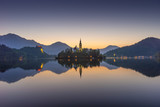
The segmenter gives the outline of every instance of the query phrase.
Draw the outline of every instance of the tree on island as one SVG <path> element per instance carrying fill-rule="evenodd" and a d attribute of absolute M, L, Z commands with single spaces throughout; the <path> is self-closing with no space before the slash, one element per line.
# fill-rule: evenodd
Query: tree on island
<path fill-rule="evenodd" d="M 155 54 L 155 58 L 160 62 L 160 52 L 159 52 Z"/>
<path fill-rule="evenodd" d="M 67 48 L 69 49 L 66 49 L 62 51 L 58 54 L 58 59 L 81 59 L 79 58 L 85 59 L 86 58 L 97 59 L 99 59 L 97 58 L 102 59 L 103 56 L 101 56 L 103 55 L 99 53 L 101 52 L 97 49 L 98 50 L 89 49 L 85 48 L 81 50 L 83 51 L 73 51 L 73 49 L 71 48 Z"/>

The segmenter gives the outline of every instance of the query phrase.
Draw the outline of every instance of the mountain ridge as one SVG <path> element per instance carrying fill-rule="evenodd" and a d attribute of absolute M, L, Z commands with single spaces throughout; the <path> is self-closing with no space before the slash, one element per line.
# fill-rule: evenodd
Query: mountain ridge
<path fill-rule="evenodd" d="M 16 34 L 10 33 L 9 33 L 5 35 L 1 35 L 0 38 L 0 44 L 3 44 L 11 48 L 20 49 L 24 47 L 36 47 L 38 45 L 42 46 L 42 47 L 46 53 L 50 54 L 51 55 L 55 55 L 59 53 L 61 51 L 67 48 L 70 48 L 70 46 L 64 43 L 59 41 L 51 44 L 52 45 L 46 45 L 39 43 L 34 40 L 32 40 L 26 39 Z"/>
<path fill-rule="evenodd" d="M 124 46 L 124 47 L 113 50 L 106 53 L 105 52 L 105 56 L 113 57 L 114 55 L 114 54 L 119 57 L 122 56 L 132 56 L 130 57 L 139 56 L 155 56 L 153 55 L 160 51 L 160 39 L 158 38 L 152 37 L 148 37 L 132 45 L 128 46 Z"/>
<path fill-rule="evenodd" d="M 108 45 L 108 46 L 102 49 L 100 49 L 100 53 L 103 54 L 112 50 L 118 49 L 119 47 L 115 45 Z"/>

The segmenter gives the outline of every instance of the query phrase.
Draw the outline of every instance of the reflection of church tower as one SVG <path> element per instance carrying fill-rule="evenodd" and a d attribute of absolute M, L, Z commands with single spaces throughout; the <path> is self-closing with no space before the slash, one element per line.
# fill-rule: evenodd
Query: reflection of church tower
<path fill-rule="evenodd" d="M 82 75 L 82 65 L 80 65 L 79 68 L 80 78 Z"/>
<path fill-rule="evenodd" d="M 80 40 L 79 47 L 79 51 L 82 51 L 82 47 L 81 38 Z"/>

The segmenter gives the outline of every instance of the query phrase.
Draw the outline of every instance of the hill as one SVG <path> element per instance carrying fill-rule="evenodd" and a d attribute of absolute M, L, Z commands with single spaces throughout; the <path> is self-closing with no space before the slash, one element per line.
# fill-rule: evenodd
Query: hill
<path fill-rule="evenodd" d="M 119 48 L 115 50 L 110 51 L 106 53 L 105 52 L 105 56 L 113 57 L 115 53 L 116 56 L 128 56 L 132 57 L 137 56 L 151 56 L 156 55 L 154 54 L 160 51 L 160 39 L 152 37 L 148 37 L 150 38 L 147 38 L 135 44 L 130 46 L 126 46 L 121 48 Z"/>
<path fill-rule="evenodd" d="M 46 58 L 51 57 L 51 56 L 41 50 L 41 48 L 37 47 L 26 47 L 19 49 L 12 49 L 4 45 L 0 45 L 0 60 L 18 60 L 18 59 L 20 60 L 25 59 L 29 59 L 42 58 Z"/>
<path fill-rule="evenodd" d="M 2 44 L 6 45 L 6 46 L 11 48 L 20 49 L 24 47 L 36 47 L 38 44 L 38 46 L 42 46 L 42 47 L 46 53 L 52 55 L 56 55 L 61 51 L 67 48 L 69 48 L 71 47 L 66 44 L 61 42 L 57 42 L 50 45 L 44 45 L 37 42 L 33 40 L 28 40 L 19 36 L 15 34 L 9 33 L 10 34 L 0 36 L 0 44 Z"/>
<path fill-rule="evenodd" d="M 0 60 L 14 59 L 18 59 L 19 57 L 19 55 L 17 54 L 15 49 L 13 49 L 9 48 L 4 45 L 0 45 Z"/>
<path fill-rule="evenodd" d="M 50 45 L 47 46 L 43 45 L 42 47 L 46 53 L 50 54 L 51 55 L 56 55 L 63 50 L 68 49 L 66 48 L 70 48 L 71 47 L 66 44 L 61 42 L 57 42 L 55 43 L 54 43 Z"/>
<path fill-rule="evenodd" d="M 112 50 L 118 49 L 119 47 L 118 46 L 110 45 L 105 48 L 103 49 L 100 49 L 100 53 L 103 54 Z"/>

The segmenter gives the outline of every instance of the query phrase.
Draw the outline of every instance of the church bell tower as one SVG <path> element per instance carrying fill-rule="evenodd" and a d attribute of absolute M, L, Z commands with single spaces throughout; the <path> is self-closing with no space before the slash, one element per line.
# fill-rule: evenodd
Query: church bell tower
<path fill-rule="evenodd" d="M 79 47 L 79 51 L 82 51 L 82 47 L 81 38 L 80 40 Z"/>

